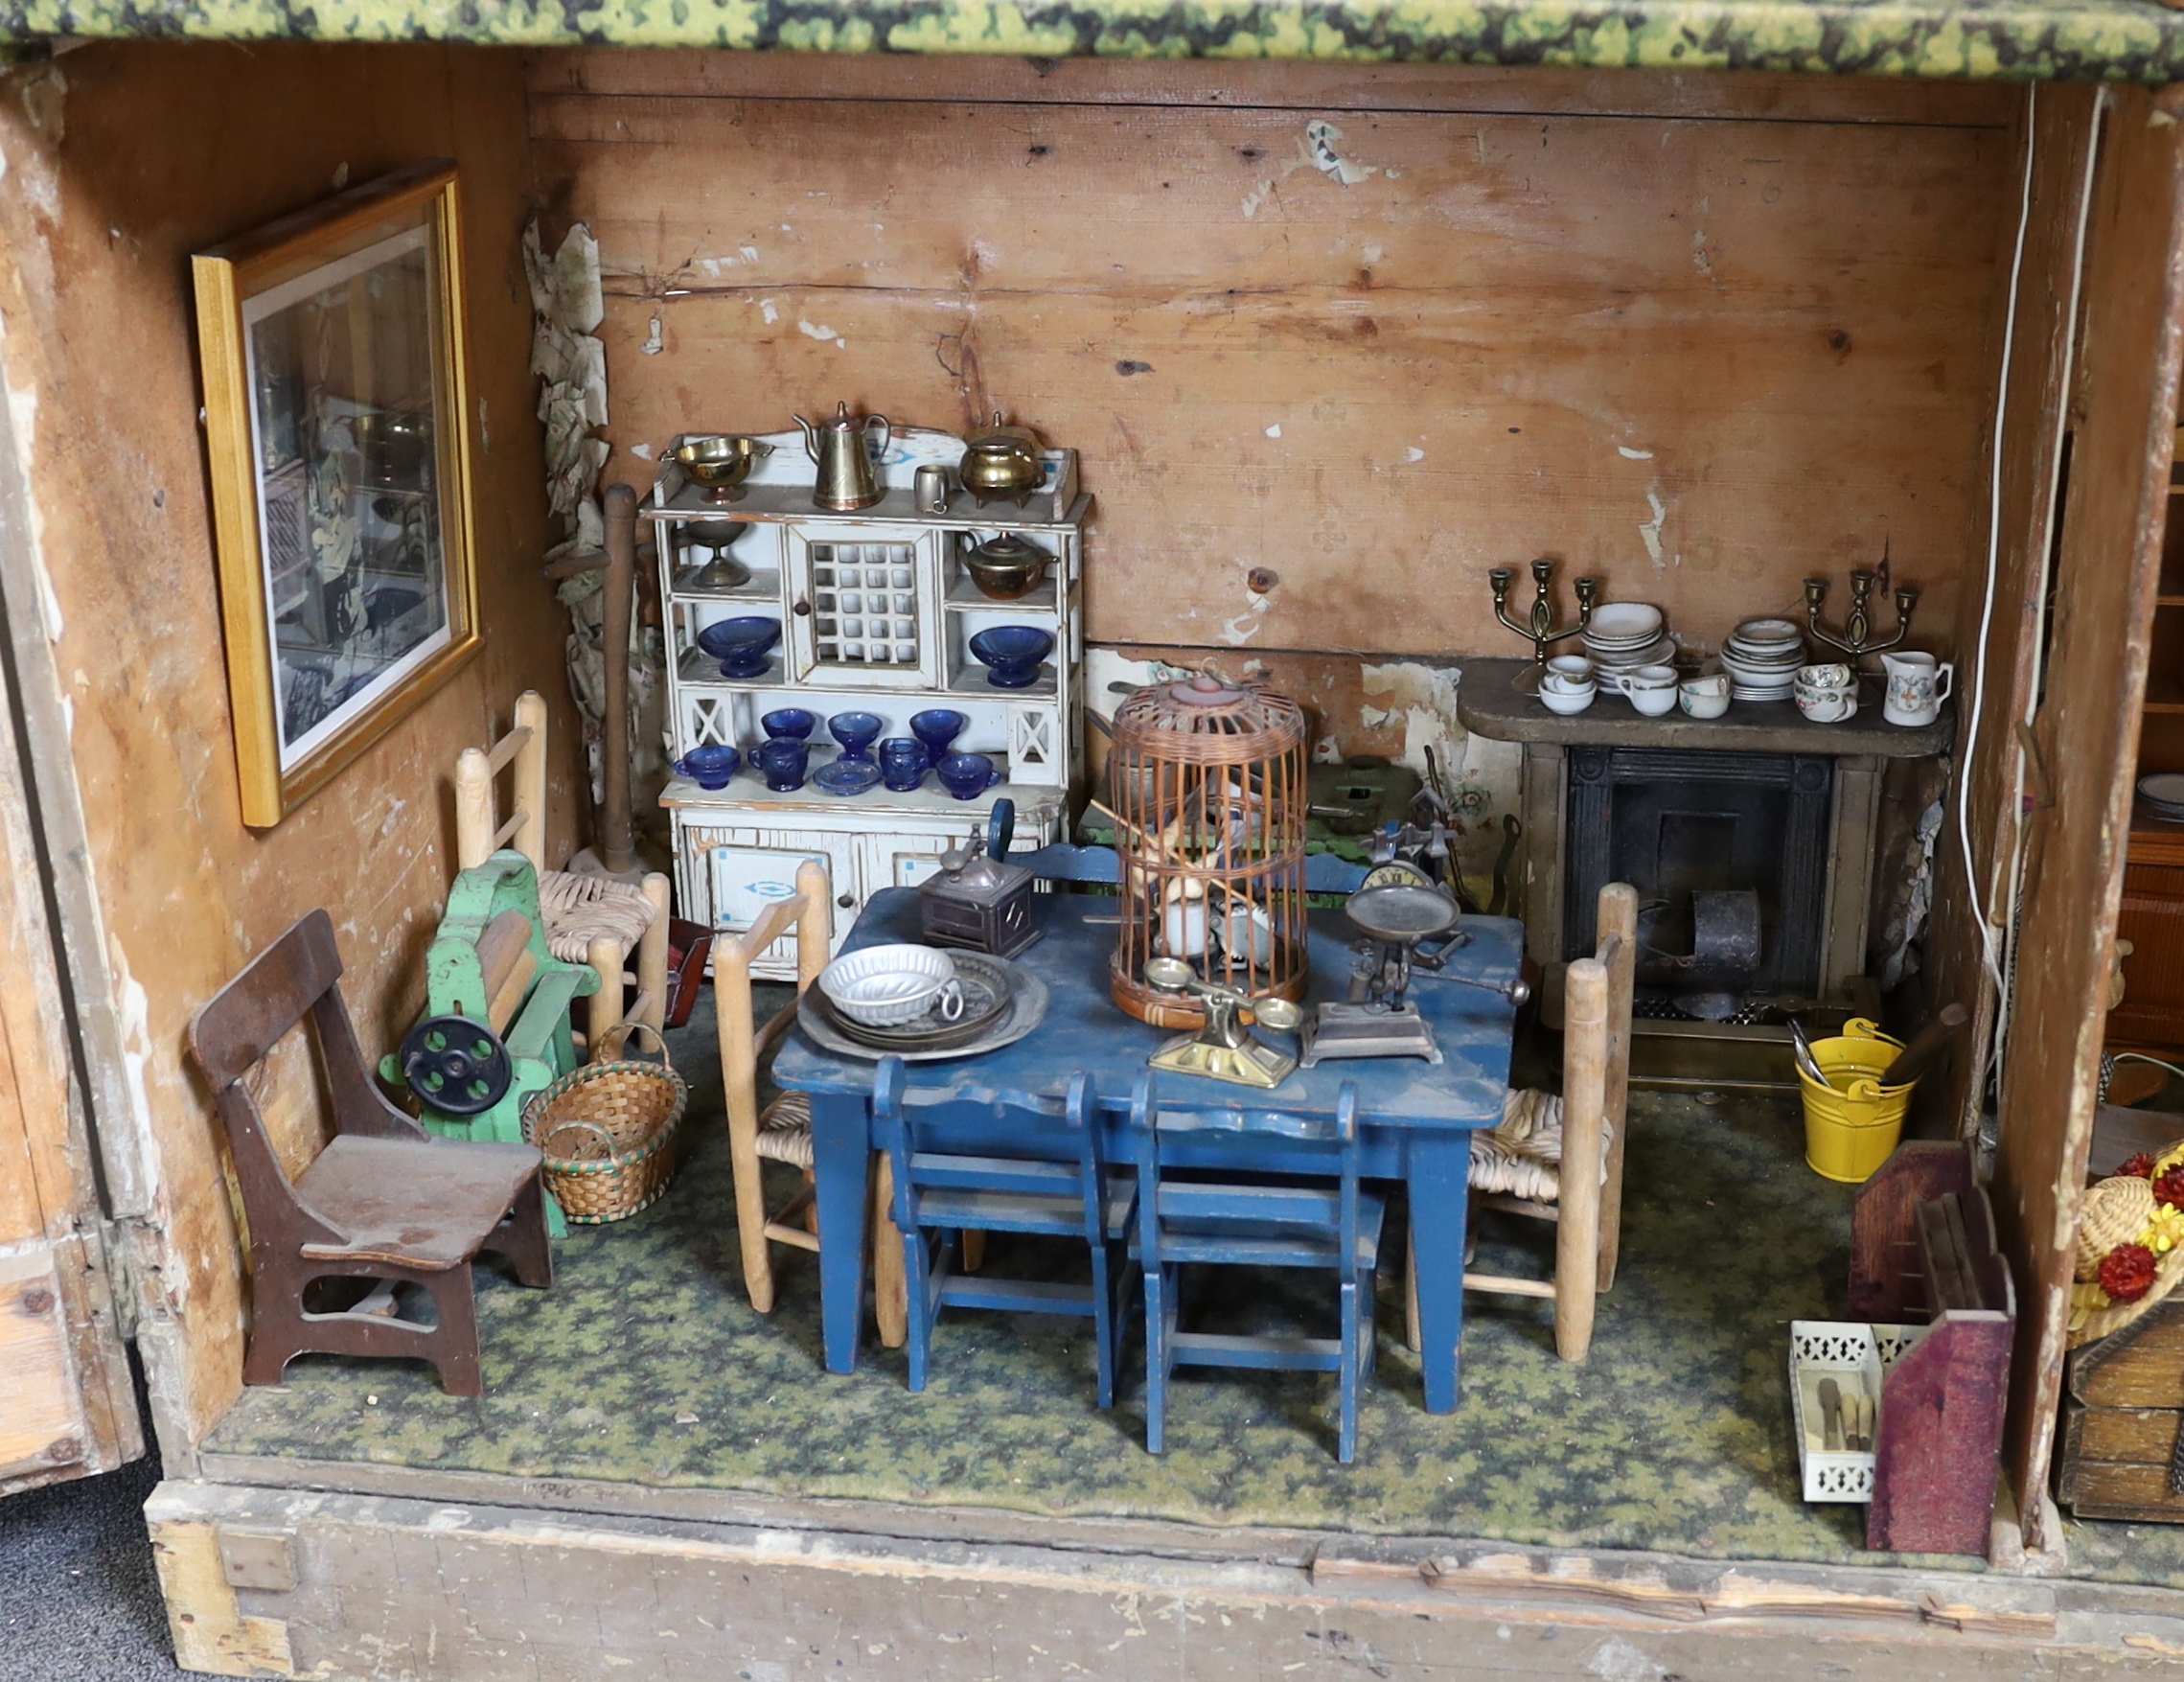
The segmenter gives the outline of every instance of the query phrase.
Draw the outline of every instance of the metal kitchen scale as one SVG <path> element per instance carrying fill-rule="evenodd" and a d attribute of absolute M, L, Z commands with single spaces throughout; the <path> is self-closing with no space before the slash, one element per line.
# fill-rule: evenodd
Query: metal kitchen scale
<path fill-rule="evenodd" d="M 1414 967 L 1437 968 L 1441 959 L 1466 938 L 1454 933 L 1461 912 L 1455 901 L 1413 866 L 1393 863 L 1375 869 L 1345 904 L 1345 916 L 1368 941 L 1352 979 L 1350 1002 L 1322 1002 L 1304 1027 L 1299 1063 L 1307 1069 L 1329 1058 L 1420 1057 L 1437 1066 L 1443 1059 L 1431 1025 L 1406 998 Z M 1418 958 L 1420 944 L 1453 935 L 1430 959 Z"/>
<path fill-rule="evenodd" d="M 1241 1020 L 1244 1010 L 1251 1010 L 1256 1024 L 1276 1032 L 1294 1031 L 1304 1022 L 1305 1012 L 1297 1003 L 1278 998 L 1256 998 L 1200 978 L 1185 959 L 1154 957 L 1144 963 L 1144 979 L 1157 993 L 1199 998 L 1205 1009 L 1205 1025 L 1196 1033 L 1177 1037 L 1148 1059 L 1152 1068 L 1269 1089 L 1279 1086 L 1298 1066 L 1298 1060 L 1256 1039 Z"/>

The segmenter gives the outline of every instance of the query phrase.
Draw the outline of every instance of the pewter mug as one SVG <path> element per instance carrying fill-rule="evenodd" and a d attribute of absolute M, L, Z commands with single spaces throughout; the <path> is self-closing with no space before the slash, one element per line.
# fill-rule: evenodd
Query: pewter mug
<path fill-rule="evenodd" d="M 891 425 L 884 415 L 875 414 L 852 420 L 845 402 L 838 403 L 837 417 L 817 426 L 799 415 L 793 417 L 803 431 L 807 451 L 817 470 L 814 491 L 815 505 L 839 513 L 868 507 L 882 499 L 867 435 L 875 424 L 881 428 L 877 448 L 884 451 L 891 438 Z"/>

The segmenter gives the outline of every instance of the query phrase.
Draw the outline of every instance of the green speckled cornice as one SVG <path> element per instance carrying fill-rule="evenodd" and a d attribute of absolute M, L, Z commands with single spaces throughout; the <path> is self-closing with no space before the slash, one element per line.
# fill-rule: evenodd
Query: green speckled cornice
<path fill-rule="evenodd" d="M 1139 0 L 1080 0 L 1068 6 L 979 0 L 0 0 L 0 33 L 12 37 L 61 36 L 467 42 L 532 46 L 601 45 L 1017 56 L 1191 57 L 1672 69 L 1737 69 L 1955 78 L 2099 78 L 2157 82 L 2184 79 L 2184 14 L 2131 0 L 1851 4 L 1824 0 L 1645 0 L 1618 6 L 1545 0 L 1488 6 L 1457 0 L 1361 0 L 1354 4 L 1144 4 Z"/>

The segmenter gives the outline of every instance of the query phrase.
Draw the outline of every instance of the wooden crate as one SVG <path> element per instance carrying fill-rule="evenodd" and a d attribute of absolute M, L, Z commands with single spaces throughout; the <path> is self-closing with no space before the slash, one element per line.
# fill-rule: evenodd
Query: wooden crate
<path fill-rule="evenodd" d="M 2066 1371 L 2066 1401 L 2058 1500 L 2078 1517 L 2184 1522 L 2184 1465 L 2179 1464 L 2180 1427 L 2184 1427 L 2184 1302 L 2170 1300 L 2113 1335 L 2071 1352 Z"/>

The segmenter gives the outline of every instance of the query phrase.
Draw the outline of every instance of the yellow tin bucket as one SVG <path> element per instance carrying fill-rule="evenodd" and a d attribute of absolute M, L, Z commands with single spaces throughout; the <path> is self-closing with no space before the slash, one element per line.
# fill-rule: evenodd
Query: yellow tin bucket
<path fill-rule="evenodd" d="M 1878 1079 L 1902 1051 L 1902 1043 L 1880 1032 L 1873 1022 L 1854 1018 L 1846 1024 L 1843 1036 L 1812 1042 L 1813 1054 L 1829 1080 L 1822 1087 L 1802 1068 L 1798 1071 L 1804 1104 L 1807 1165 L 1828 1180 L 1862 1185 L 1886 1162 L 1897 1145 L 1909 1100 L 1917 1083 L 1891 1088 Z"/>

